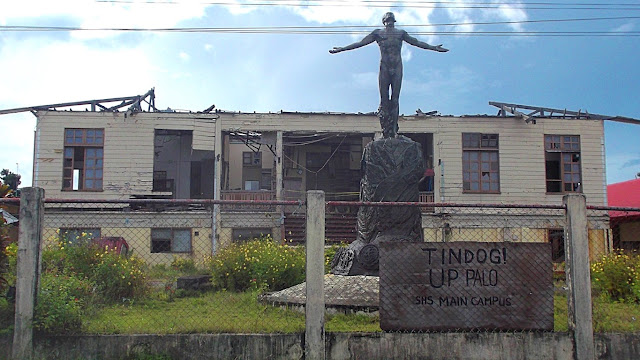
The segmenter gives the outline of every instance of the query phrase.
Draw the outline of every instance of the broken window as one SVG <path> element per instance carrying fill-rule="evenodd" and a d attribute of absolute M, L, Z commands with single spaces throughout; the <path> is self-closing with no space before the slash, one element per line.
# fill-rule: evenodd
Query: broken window
<path fill-rule="evenodd" d="M 186 199 L 190 198 L 199 199 L 213 198 L 214 151 L 205 150 L 197 150 L 193 148 L 193 130 L 178 130 L 156 129 L 154 139 L 154 154 L 152 191 L 164 193 L 155 195 L 180 199 Z"/>
<path fill-rule="evenodd" d="M 184 253 L 191 252 L 191 229 L 158 228 L 151 229 L 151 253 Z"/>
<path fill-rule="evenodd" d="M 580 137 L 576 135 L 545 135 L 545 157 L 546 179 L 546 192 L 551 193 L 582 192 L 581 182 L 580 149 Z"/>
<path fill-rule="evenodd" d="M 498 134 L 462 133 L 462 140 L 463 192 L 497 193 L 500 191 L 499 178 L 499 151 Z"/>
<path fill-rule="evenodd" d="M 65 129 L 63 171 L 63 190 L 101 191 L 103 186 L 103 159 L 104 129 Z"/>
<path fill-rule="evenodd" d="M 243 152 L 243 166 L 252 166 L 261 167 L 262 165 L 262 153 L 258 151 L 259 152 Z"/>
<path fill-rule="evenodd" d="M 93 239 L 99 238 L 101 235 L 101 228 L 59 228 L 59 235 L 60 241 L 67 243 L 75 244 Z"/>

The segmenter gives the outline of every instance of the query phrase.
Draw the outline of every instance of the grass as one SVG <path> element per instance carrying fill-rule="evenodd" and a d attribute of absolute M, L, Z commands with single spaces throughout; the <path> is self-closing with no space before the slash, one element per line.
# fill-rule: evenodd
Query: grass
<path fill-rule="evenodd" d="M 83 331 L 87 333 L 103 333 L 107 334 L 128 333 L 145 333 L 160 334 L 183 333 L 220 333 L 224 332 L 241 333 L 270 333 L 275 332 L 290 333 L 304 331 L 304 315 L 293 311 L 261 304 L 256 299 L 257 293 L 248 292 L 242 293 L 220 292 L 202 294 L 200 297 L 178 298 L 172 301 L 158 300 L 149 300 L 141 302 L 106 307 L 97 311 L 93 315 L 88 317 L 83 326 Z"/>
<path fill-rule="evenodd" d="M 162 300 L 150 300 L 106 307 L 95 311 L 88 315 L 83 325 L 83 333 L 124 334 L 145 333 L 160 334 L 185 333 L 299 333 L 305 330 L 304 314 L 298 311 L 262 304 L 256 300 L 258 292 L 235 293 L 231 292 L 215 292 L 196 297 L 178 298 L 172 301 Z M 327 331 L 342 332 L 348 331 L 367 332 L 380 331 L 378 318 L 359 314 L 347 315 L 340 314 L 327 317 L 326 326 Z"/>
<path fill-rule="evenodd" d="M 305 331 L 304 314 L 298 311 L 263 304 L 257 301 L 257 292 L 210 292 L 198 296 L 171 298 L 159 296 L 154 299 L 91 309 L 85 315 L 82 332 L 93 334 L 140 334 L 213 333 L 297 333 Z M 600 333 L 608 332 L 623 333 L 640 332 L 640 303 L 611 302 L 603 298 L 595 297 L 593 301 L 594 331 Z M 327 315 L 325 326 L 327 332 L 380 332 L 379 317 L 362 314 L 337 314 Z M 568 328 L 567 296 L 563 294 L 555 294 L 554 299 L 554 332 L 566 332 Z M 12 333 L 13 315 L 13 307 L 0 296 L 0 335 Z"/>
<path fill-rule="evenodd" d="M 640 304 L 634 303 L 614 302 L 610 302 L 603 298 L 597 297 L 594 300 L 593 312 L 594 332 L 640 332 Z"/>
<path fill-rule="evenodd" d="M 230 292 L 216 292 L 188 298 L 179 298 L 172 301 L 162 300 L 150 300 L 136 303 L 110 306 L 96 311 L 84 321 L 83 333 L 117 334 L 149 333 L 156 334 L 189 333 L 296 333 L 305 331 L 304 314 L 298 311 L 262 304 L 256 300 L 257 292 L 234 293 Z M 612 303 L 597 297 L 594 301 L 594 332 L 640 332 L 640 305 L 633 303 Z M 325 326 L 327 332 L 380 332 L 379 317 L 362 314 L 337 314 L 327 315 Z M 554 298 L 554 332 L 566 332 L 568 328 L 567 296 L 558 293 Z"/>

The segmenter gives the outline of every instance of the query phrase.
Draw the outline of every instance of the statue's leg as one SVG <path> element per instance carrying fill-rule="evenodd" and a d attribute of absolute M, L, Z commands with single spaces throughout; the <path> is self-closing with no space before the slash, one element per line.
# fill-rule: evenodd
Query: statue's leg
<path fill-rule="evenodd" d="M 385 105 L 389 102 L 390 96 L 390 86 L 392 86 L 392 77 L 386 69 L 382 69 L 382 65 L 379 72 L 379 84 L 380 102 L 381 107 Z"/>
<path fill-rule="evenodd" d="M 392 105 L 389 98 L 389 93 L 391 84 L 392 76 L 387 70 L 381 67 L 379 75 L 380 107 L 379 105 L 378 114 L 384 138 L 395 137 L 394 126 L 390 114 L 392 114 Z"/>
<path fill-rule="evenodd" d="M 396 69 L 391 76 L 391 98 L 389 108 L 389 114 L 392 125 L 392 137 L 395 137 L 399 129 L 398 125 L 399 109 L 399 97 L 401 88 L 402 78 L 402 65 L 400 64 Z"/>

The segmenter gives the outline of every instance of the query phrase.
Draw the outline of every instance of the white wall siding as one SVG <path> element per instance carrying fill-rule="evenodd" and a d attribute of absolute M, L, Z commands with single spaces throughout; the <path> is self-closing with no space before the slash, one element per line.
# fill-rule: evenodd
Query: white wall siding
<path fill-rule="evenodd" d="M 44 188 L 48 197 L 53 198 L 119 199 L 128 198 L 132 195 L 140 195 L 151 194 L 153 181 L 154 139 L 154 129 L 189 130 L 194 131 L 194 138 L 198 138 L 198 145 L 201 149 L 214 147 L 211 134 L 215 134 L 215 114 L 211 114 L 157 113 L 138 113 L 125 117 L 125 113 L 89 112 L 43 112 L 37 114 L 38 119 L 37 128 L 40 142 L 35 157 L 37 169 L 36 177 L 37 185 Z M 103 191 L 96 192 L 80 191 L 62 191 L 62 168 L 64 144 L 64 128 L 104 128 L 104 144 Z M 209 146 L 205 139 L 211 139 Z"/>
<path fill-rule="evenodd" d="M 355 134 L 372 134 L 381 130 L 376 115 L 303 113 L 258 114 L 232 113 L 199 114 L 173 113 L 138 113 L 125 118 L 123 113 L 57 112 L 39 112 L 37 129 L 39 141 L 36 156 L 36 184 L 45 188 L 48 197 L 84 198 L 127 198 L 132 195 L 151 194 L 153 169 L 153 145 L 154 129 L 194 130 L 193 149 L 212 150 L 216 127 L 221 131 L 241 130 L 267 132 L 274 131 L 297 132 L 345 132 Z M 544 134 L 579 135 L 581 144 L 582 186 L 589 205 L 605 205 L 605 192 L 602 121 L 588 120 L 538 119 L 535 125 L 514 117 L 481 116 L 467 117 L 416 117 L 402 117 L 399 123 L 400 133 L 432 133 L 434 142 L 435 190 L 435 201 L 474 203 L 521 203 L 562 204 L 562 194 L 546 194 Z M 104 158 L 104 192 L 61 192 L 64 128 L 105 128 Z M 499 136 L 500 194 L 480 194 L 464 193 L 462 189 L 462 132 L 495 133 Z M 444 184 L 440 181 L 444 170 Z"/>

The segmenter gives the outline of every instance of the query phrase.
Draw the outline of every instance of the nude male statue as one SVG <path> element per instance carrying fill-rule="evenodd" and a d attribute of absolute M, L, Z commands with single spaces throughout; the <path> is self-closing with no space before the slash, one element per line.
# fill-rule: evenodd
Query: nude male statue
<path fill-rule="evenodd" d="M 360 41 L 343 47 L 335 47 L 328 51 L 332 54 L 359 48 L 376 41 L 380 48 L 381 58 L 379 76 L 380 106 L 378 113 L 381 122 L 384 138 L 393 137 L 397 135 L 398 127 L 397 123 L 399 107 L 399 96 L 401 87 L 403 70 L 401 55 L 401 48 L 404 41 L 414 46 L 425 49 L 440 52 L 446 52 L 449 50 L 442 47 L 442 45 L 433 46 L 414 38 L 405 31 L 401 30 L 395 28 L 395 18 L 393 12 L 387 12 L 383 17 L 382 22 L 386 28 L 375 30 Z"/>

